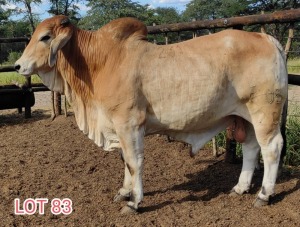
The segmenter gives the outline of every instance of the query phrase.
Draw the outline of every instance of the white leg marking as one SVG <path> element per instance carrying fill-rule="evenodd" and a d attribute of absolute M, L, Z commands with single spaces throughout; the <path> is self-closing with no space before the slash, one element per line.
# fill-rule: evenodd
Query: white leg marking
<path fill-rule="evenodd" d="M 143 188 L 142 179 L 144 152 L 144 127 L 137 128 L 139 127 L 133 128 L 130 126 L 128 127 L 125 125 L 118 128 L 117 132 L 120 138 L 121 143 L 123 150 L 125 165 L 126 165 L 124 183 L 125 188 L 131 187 L 131 199 L 128 203 L 127 206 L 122 209 L 121 213 L 129 213 L 138 209 L 138 204 L 142 201 L 143 197 Z"/>
<path fill-rule="evenodd" d="M 283 139 L 281 135 L 279 128 L 278 130 L 274 137 L 270 140 L 268 144 L 261 146 L 262 154 L 264 162 L 264 173 L 262 185 L 262 189 L 260 191 L 257 198 L 265 201 L 269 201 L 269 196 L 274 194 L 274 189 L 276 181 L 279 163 L 281 151 L 283 144 Z"/>
<path fill-rule="evenodd" d="M 125 162 L 124 161 L 125 167 L 124 176 L 123 187 L 119 190 L 117 194 L 114 198 L 114 202 L 124 201 L 129 199 L 131 195 L 132 188 L 131 179 L 131 175 L 127 166 Z"/>

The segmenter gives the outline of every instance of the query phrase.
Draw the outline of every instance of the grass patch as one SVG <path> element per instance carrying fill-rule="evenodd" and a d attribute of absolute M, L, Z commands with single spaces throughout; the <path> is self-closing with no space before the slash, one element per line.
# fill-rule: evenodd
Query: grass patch
<path fill-rule="evenodd" d="M 288 68 L 288 73 L 299 73 L 300 75 L 300 58 L 293 58 L 289 59 L 287 64 Z"/>
<path fill-rule="evenodd" d="M 0 73 L 0 85 L 8 85 L 17 83 L 22 84 L 24 84 L 26 81 L 25 77 L 21 75 L 16 72 L 2 72 L 4 73 Z M 32 83 L 42 83 L 41 79 L 36 75 L 32 75 L 31 78 Z"/>
<path fill-rule="evenodd" d="M 291 105 L 290 103 L 289 108 L 289 114 L 287 120 L 286 128 L 287 146 L 287 153 L 285 159 L 285 164 L 287 165 L 300 166 L 300 106 L 298 105 Z"/>

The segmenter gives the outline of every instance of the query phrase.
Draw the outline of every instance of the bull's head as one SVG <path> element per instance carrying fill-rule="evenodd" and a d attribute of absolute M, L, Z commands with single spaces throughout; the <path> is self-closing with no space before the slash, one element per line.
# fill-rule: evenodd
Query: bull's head
<path fill-rule="evenodd" d="M 16 61 L 15 65 L 15 69 L 21 74 L 25 76 L 29 76 L 33 74 L 38 74 L 42 79 L 45 85 L 49 87 L 52 90 L 61 90 L 62 82 L 60 76 L 55 73 L 54 64 L 55 66 L 58 51 L 63 48 L 72 36 L 73 31 L 73 27 L 70 22 L 68 18 L 64 16 L 55 16 L 55 17 L 47 19 L 38 25 L 28 45 L 25 49 L 21 58 Z M 60 79 L 60 85 L 56 84 L 59 82 Z"/>

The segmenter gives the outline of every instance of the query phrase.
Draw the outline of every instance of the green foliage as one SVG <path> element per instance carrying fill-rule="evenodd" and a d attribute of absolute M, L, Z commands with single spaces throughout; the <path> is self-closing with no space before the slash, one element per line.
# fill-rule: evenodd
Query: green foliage
<path fill-rule="evenodd" d="M 8 20 L 10 21 L 7 21 L 1 25 L 0 26 L 0 37 L 6 38 L 30 36 L 31 32 L 31 30 L 28 22 L 24 21 L 14 21 Z M 0 64 L 4 62 L 8 61 L 9 54 L 12 52 L 21 52 L 23 51 L 25 47 L 25 43 L 1 43 L 0 46 Z"/>
<path fill-rule="evenodd" d="M 109 1 L 103 0 L 89 0 L 87 5 L 91 8 L 87 13 L 87 16 L 80 21 L 79 26 L 86 29 L 95 30 L 111 21 L 111 20 L 122 17 L 134 17 L 139 19 L 145 22 L 148 18 L 153 16 L 154 12 L 150 9 L 148 9 L 148 5 L 144 6 L 130 0 L 113 0 Z"/>
<path fill-rule="evenodd" d="M 291 73 L 296 73 L 300 74 L 300 58 L 289 58 L 288 61 L 287 65 L 288 67 L 288 72 Z"/>
<path fill-rule="evenodd" d="M 199 20 L 208 19 L 214 19 L 219 18 L 236 16 L 244 14 L 247 9 L 249 5 L 249 1 L 247 0 L 192 0 L 188 5 L 187 3 L 187 7 L 183 15 L 186 21 L 190 21 L 193 19 Z"/>
<path fill-rule="evenodd" d="M 15 72 L 7 72 L 5 73 L 0 73 L 0 85 L 6 85 L 19 83 L 17 84 L 24 84 L 26 81 L 25 77 Z M 31 76 L 32 83 L 41 83 L 41 79 L 36 75 L 32 75 L 34 76 Z"/>
<path fill-rule="evenodd" d="M 154 10 L 155 14 L 154 16 L 156 25 L 157 24 L 168 24 L 181 22 L 181 16 L 175 8 L 169 7 L 159 7 L 155 9 Z"/>
<path fill-rule="evenodd" d="M 179 13 L 175 8 L 169 7 L 163 8 L 159 7 L 155 9 L 150 8 L 148 5 L 141 5 L 137 3 L 130 0 L 114 0 L 110 1 L 102 0 L 90 0 L 88 5 L 91 9 L 88 11 L 87 16 L 81 19 L 79 23 L 79 27 L 84 29 L 91 30 L 95 30 L 106 24 L 112 20 L 117 18 L 124 17 L 134 17 L 142 21 L 147 25 L 151 26 L 154 24 L 158 25 L 162 24 L 166 24 L 175 23 L 182 21 L 181 15 Z M 155 41 L 160 44 L 165 44 L 165 39 L 164 35 L 151 35 L 148 37 L 151 42 Z M 172 42 L 178 41 L 178 36 L 174 33 L 168 33 L 169 43 L 174 43 Z"/>
<path fill-rule="evenodd" d="M 79 11 L 79 7 L 77 6 L 77 2 L 78 4 L 80 0 L 50 0 L 51 5 L 49 10 L 47 12 L 53 15 L 64 15 L 69 16 L 69 17 L 72 21 L 77 23 L 79 20 L 80 16 L 78 12 Z"/>
<path fill-rule="evenodd" d="M 220 147 L 224 149 L 226 149 L 226 130 L 225 130 L 221 132 L 215 137 L 216 140 L 216 144 L 218 148 Z M 236 149 L 236 153 L 238 157 L 242 157 L 242 144 L 238 143 L 237 144 Z"/>
<path fill-rule="evenodd" d="M 7 0 L 7 1 L 15 4 L 18 6 L 13 10 L 12 10 L 15 14 L 20 15 L 18 14 L 24 15 L 24 16 L 23 20 L 29 23 L 31 29 L 31 33 L 33 33 L 34 32 L 36 23 L 38 19 L 36 14 L 34 14 L 32 9 L 34 5 L 40 4 L 43 2 L 40 0 Z"/>
<path fill-rule="evenodd" d="M 22 20 L 16 21 L 9 20 L 0 25 L 0 29 L 1 37 L 7 37 L 5 38 L 14 37 L 19 37 L 30 36 L 31 32 L 29 23 L 25 21 Z"/>
<path fill-rule="evenodd" d="M 6 64 L 8 65 L 12 65 L 21 57 L 22 53 L 20 52 L 10 52 L 8 56 L 8 58 Z"/>
<path fill-rule="evenodd" d="M 89 0 L 88 5 L 91 9 L 87 12 L 87 16 L 83 18 L 79 23 L 79 26 L 84 29 L 95 30 L 106 24 L 112 20 L 123 17 L 134 17 L 142 21 L 147 25 L 175 23 L 181 21 L 181 16 L 175 9 L 170 7 L 166 8 L 160 8 L 153 9 L 148 6 L 150 5 L 142 5 L 137 3 L 130 0 L 113 0 L 109 1 L 103 0 Z"/>
<path fill-rule="evenodd" d="M 168 24 L 177 23 L 182 21 L 181 15 L 178 12 L 175 8 L 169 7 L 161 8 L 163 7 L 159 7 L 153 10 L 154 14 L 148 24 L 151 25 L 156 24 L 154 25 Z M 148 39 L 150 42 L 154 42 L 154 39 L 157 44 L 165 44 L 165 34 L 160 34 L 158 35 L 150 35 L 149 34 Z M 171 33 L 167 34 L 168 39 L 168 43 L 174 43 L 179 41 L 179 38 L 177 33 Z M 186 33 L 181 33 L 182 36 Z"/>
<path fill-rule="evenodd" d="M 223 147 L 225 150 L 226 146 L 226 131 L 223 131 L 219 133 L 215 138 L 216 139 L 216 143 L 217 147 Z"/>
<path fill-rule="evenodd" d="M 295 8 L 299 8 L 300 5 L 300 1 L 298 0 L 255 0 L 251 0 L 247 2 L 249 2 L 249 5 L 248 10 L 250 14 L 257 14 L 261 12 L 262 11 L 268 12 L 272 12 L 278 10 L 285 10 Z"/>
<path fill-rule="evenodd" d="M 285 159 L 285 164 L 290 165 L 296 166 L 300 166 L 300 106 L 294 105 L 290 105 L 289 108 L 289 115 L 287 121 L 286 129 L 287 143 L 287 153 Z"/>
<path fill-rule="evenodd" d="M 0 21 L 0 25 L 7 20 L 8 20 L 9 16 L 10 16 L 11 12 L 10 10 L 5 10 L 1 7 L 3 4 L 3 7 L 6 3 L 6 1 L 4 0 L 0 0 Z"/>
<path fill-rule="evenodd" d="M 201 20 L 206 19 L 226 18 L 235 16 L 239 16 L 253 14 L 260 14 L 262 11 L 267 12 L 272 12 L 276 10 L 281 10 L 295 8 L 300 8 L 300 1 L 296 0 L 290 0 L 286 1 L 278 0 L 192 0 L 187 6 L 186 10 L 183 14 L 185 20 L 189 21 L 193 19 Z"/>

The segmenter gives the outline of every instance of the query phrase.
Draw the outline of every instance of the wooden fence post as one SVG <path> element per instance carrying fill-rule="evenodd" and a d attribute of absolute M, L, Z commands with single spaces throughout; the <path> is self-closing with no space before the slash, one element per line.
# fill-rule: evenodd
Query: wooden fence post
<path fill-rule="evenodd" d="M 262 26 L 261 24 L 261 33 L 266 33 L 265 27 L 264 23 Z M 264 11 L 261 11 L 261 15 L 265 14 L 264 13 Z"/>
<path fill-rule="evenodd" d="M 178 42 L 181 42 L 181 39 L 180 32 L 178 32 Z"/>
<path fill-rule="evenodd" d="M 165 33 L 165 45 L 168 45 L 168 35 L 169 34 Z"/>
<path fill-rule="evenodd" d="M 30 92 L 33 92 L 29 90 L 31 87 L 31 77 L 27 78 L 26 79 L 26 84 L 25 99 L 25 118 L 30 118 L 31 116 L 30 98 Z"/>
<path fill-rule="evenodd" d="M 31 77 L 27 77 L 26 80 L 25 85 L 27 89 L 25 92 L 25 118 L 31 118 L 31 114 L 30 97 L 30 92 L 33 92 L 28 90 L 31 88 Z M 27 45 L 28 45 L 29 41 L 28 39 L 25 43 L 25 49 Z M 19 113 L 22 112 L 22 108 L 18 108 L 18 111 Z"/>
<path fill-rule="evenodd" d="M 51 116 L 52 120 L 54 120 L 56 116 L 55 113 L 55 104 L 54 97 L 54 93 L 55 92 L 51 91 L 51 106 L 52 104 L 51 112 Z"/>
<path fill-rule="evenodd" d="M 289 32 L 287 42 L 285 48 L 286 59 L 288 59 L 288 55 L 291 47 L 294 36 L 294 23 L 291 23 L 289 28 Z"/>
<path fill-rule="evenodd" d="M 153 43 L 156 44 L 157 44 L 156 35 L 154 35 L 154 38 Z M 157 24 L 153 23 L 153 27 L 157 26 L 155 25 Z"/>
<path fill-rule="evenodd" d="M 236 149 L 237 143 L 234 139 L 230 139 L 228 135 L 227 130 L 226 131 L 226 145 L 225 162 L 228 163 L 236 163 Z"/>
<path fill-rule="evenodd" d="M 52 110 L 51 117 L 53 121 L 57 116 L 61 115 L 62 111 L 61 110 L 61 94 L 59 92 L 55 92 L 51 91 Z"/>
<path fill-rule="evenodd" d="M 281 128 L 281 132 L 283 139 L 283 145 L 280 158 L 279 168 L 281 169 L 283 165 L 283 160 L 286 155 L 287 150 L 286 132 L 286 126 L 288 110 L 288 100 L 287 100 L 284 105 L 282 116 Z M 294 35 L 294 23 L 291 23 L 289 29 L 288 37 L 287 42 L 285 47 L 286 61 L 288 60 L 289 53 L 292 43 Z"/>
<path fill-rule="evenodd" d="M 67 99 L 65 94 L 64 96 L 64 112 L 66 118 L 67 116 Z"/>
<path fill-rule="evenodd" d="M 212 139 L 212 146 L 213 152 L 213 156 L 216 157 L 218 156 L 218 149 L 216 141 L 216 139 L 214 136 Z"/>
<path fill-rule="evenodd" d="M 61 103 L 61 94 L 59 92 L 55 92 L 54 94 L 55 100 L 55 112 L 56 116 L 60 115 L 62 114 Z"/>

